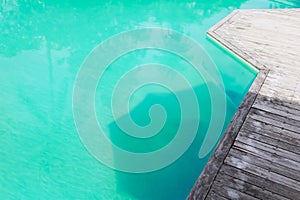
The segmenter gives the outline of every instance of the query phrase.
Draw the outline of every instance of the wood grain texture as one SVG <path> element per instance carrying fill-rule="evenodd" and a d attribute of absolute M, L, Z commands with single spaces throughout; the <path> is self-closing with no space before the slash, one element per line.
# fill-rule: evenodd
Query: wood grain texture
<path fill-rule="evenodd" d="M 241 105 L 223 136 L 219 144 L 193 188 L 187 199 L 300 199 L 300 9 L 276 9 L 272 10 L 236 10 L 209 30 L 208 34 L 227 48 L 258 69 L 259 73 Z"/>

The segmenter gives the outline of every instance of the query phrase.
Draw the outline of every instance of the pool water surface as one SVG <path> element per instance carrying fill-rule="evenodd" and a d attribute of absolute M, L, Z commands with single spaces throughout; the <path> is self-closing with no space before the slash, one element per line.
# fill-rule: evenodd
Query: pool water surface
<path fill-rule="evenodd" d="M 297 1 L 254 0 L 220 1 L 176 1 L 172 0 L 152 1 L 73 1 L 41 0 L 37 1 L 15 0 L 0 0 L 0 199 L 185 199 L 209 158 L 219 138 L 228 125 L 255 77 L 257 72 L 233 57 L 209 39 L 206 34 L 207 30 L 235 9 L 281 8 L 300 7 Z M 175 31 L 190 38 L 201 46 L 213 61 L 219 72 L 220 78 L 212 76 L 208 79 L 203 78 L 187 61 L 175 54 L 157 49 L 145 49 L 133 51 L 115 60 L 104 72 L 98 83 L 95 91 L 91 88 L 83 88 L 94 92 L 95 106 L 95 115 L 103 131 L 113 144 L 127 151 L 138 154 L 156 151 L 163 148 L 174 139 L 180 124 L 182 112 L 176 94 L 185 95 L 192 91 L 196 96 L 198 108 L 193 111 L 201 113 L 198 121 L 191 116 L 183 119 L 188 128 L 196 123 L 199 127 L 191 144 L 179 159 L 162 168 L 142 173 L 131 173 L 116 169 L 112 169 L 95 158 L 84 145 L 78 131 L 74 117 L 74 91 L 78 74 L 84 62 L 95 48 L 102 42 L 119 33 L 149 27 Z M 146 138 L 131 137 L 117 125 L 129 116 L 142 128 L 152 122 L 148 112 L 152 105 L 163 105 L 167 117 L 162 128 L 156 135 Z M 137 69 L 132 79 L 123 84 L 124 89 L 119 94 L 115 107 L 118 117 L 114 119 L 111 103 L 116 86 L 123 75 L 135 68 L 150 63 L 157 63 L 170 68 L 154 68 L 150 74 L 147 67 Z M 173 92 L 156 84 L 144 86 L 134 92 L 127 103 L 122 100 L 127 98 L 127 89 L 151 78 L 155 80 L 170 80 L 177 90 Z M 206 138 L 212 117 L 212 108 L 224 103 L 226 110 L 216 115 L 224 116 L 224 120 L 217 120 L 211 125 L 215 127 L 220 126 L 220 133 Z M 108 152 L 110 161 L 116 164 L 131 163 L 109 147 L 103 147 L 103 152 Z M 223 92 L 226 99 L 225 103 L 217 100 L 212 103 L 210 87 L 217 93 Z M 213 147 L 206 153 L 199 156 L 199 150 L 204 140 L 210 142 Z M 179 75 L 189 81 L 191 88 L 182 87 L 179 81 Z M 117 51 L 121 46 L 114 46 L 110 51 Z M 82 121 L 88 121 L 88 116 L 80 116 Z M 169 69 L 176 71 L 178 75 L 169 72 Z M 85 103 L 84 97 L 81 101 L 83 107 Z M 123 110 L 128 103 L 129 110 Z M 164 156 L 157 161 L 164 162 Z M 136 41 L 142 39 L 137 36 Z"/>

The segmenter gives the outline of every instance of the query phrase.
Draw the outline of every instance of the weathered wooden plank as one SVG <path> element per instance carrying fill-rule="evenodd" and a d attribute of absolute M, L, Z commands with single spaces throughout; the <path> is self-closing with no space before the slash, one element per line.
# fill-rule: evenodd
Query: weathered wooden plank
<path fill-rule="evenodd" d="M 294 95 L 290 93 L 289 94 L 287 93 L 279 92 L 278 90 L 270 89 L 265 87 L 261 89 L 259 93 L 261 94 L 259 95 L 266 95 L 272 98 L 280 98 L 286 101 L 290 101 L 294 100 Z"/>
<path fill-rule="evenodd" d="M 296 32 L 289 32 L 294 30 L 298 30 L 298 28 L 297 27 L 293 27 L 290 25 L 288 30 L 286 31 L 282 31 L 275 33 L 274 33 L 273 37 L 284 37 L 282 38 L 287 40 L 284 42 L 282 42 L 282 39 L 278 40 L 272 40 L 272 42 L 269 38 L 263 37 L 263 36 L 267 35 L 268 37 L 269 31 L 267 30 L 263 32 L 262 32 L 262 28 L 256 31 L 252 30 L 250 35 L 248 34 L 247 33 L 249 28 L 253 28 L 250 23 L 246 22 L 238 21 L 240 22 L 235 22 L 228 26 L 222 27 L 222 29 L 217 30 L 216 33 L 221 34 L 225 33 L 225 34 L 229 32 L 233 25 L 235 30 L 234 34 L 229 35 L 225 38 L 228 39 L 234 39 L 231 37 L 235 37 L 240 36 L 239 41 L 242 41 L 243 43 L 247 42 L 255 44 L 260 44 L 255 46 L 258 48 L 272 48 L 274 49 L 282 47 L 283 48 L 293 46 L 297 41 L 290 40 L 286 39 L 286 35 L 291 36 L 290 34 L 296 35 L 297 38 L 300 37 L 300 33 Z M 276 59 L 280 59 L 280 57 L 274 57 L 274 56 L 271 58 Z M 256 36 L 260 34 L 262 34 L 262 37 L 258 37 Z M 290 52 L 293 54 L 291 55 L 296 55 L 294 50 L 294 52 Z M 288 51 L 292 49 L 287 49 Z M 281 52 L 276 52 L 279 53 Z"/>
<path fill-rule="evenodd" d="M 227 200 L 229 199 L 219 195 L 212 190 L 211 189 L 207 197 L 205 198 L 208 200 Z"/>
<path fill-rule="evenodd" d="M 253 106 L 253 107 L 258 109 L 261 110 L 268 112 L 275 113 L 273 114 L 279 115 L 283 117 L 289 118 L 300 122 L 300 115 L 296 115 L 299 114 L 300 114 L 300 111 L 299 113 L 295 112 L 295 114 L 292 112 L 296 110 L 288 109 L 283 110 L 282 108 L 280 111 L 280 107 L 276 105 L 273 104 L 273 106 L 265 102 L 263 103 L 258 101 L 257 100 Z"/>
<path fill-rule="evenodd" d="M 258 198 L 252 196 L 245 193 L 239 191 L 228 186 L 228 184 L 215 180 L 214 184 L 212 188 L 216 193 L 227 198 L 232 199 L 236 199 L 253 200 L 257 200 Z"/>
<path fill-rule="evenodd" d="M 274 85 L 270 84 L 264 84 L 260 92 L 260 94 L 270 96 L 269 94 L 275 94 L 273 93 L 277 94 L 272 96 L 274 99 L 275 97 L 280 98 L 284 100 L 288 99 L 285 97 L 291 97 L 293 98 L 289 100 L 294 100 L 293 97 L 298 96 L 300 96 L 300 94 L 297 94 L 299 93 L 295 91 L 295 86 L 293 86 L 289 89 L 288 89 L 281 87 L 276 87 L 276 82 Z"/>
<path fill-rule="evenodd" d="M 223 184 L 223 185 L 227 185 L 229 187 L 246 194 L 256 197 L 260 199 L 274 199 L 272 200 L 279 199 L 286 199 L 284 200 L 288 199 L 284 197 L 277 194 L 275 194 L 269 191 L 255 185 L 249 183 L 242 180 L 240 180 L 225 174 L 219 174 L 216 179 L 215 181 L 217 181 Z"/>
<path fill-rule="evenodd" d="M 290 47 L 295 45 L 300 43 L 296 40 L 300 38 L 300 34 L 298 33 L 293 32 L 293 30 L 297 30 L 297 28 L 294 28 L 290 26 L 288 30 L 286 31 L 279 31 L 275 33 L 273 33 L 273 37 L 276 38 L 280 38 L 280 40 L 276 40 L 270 41 L 270 39 L 264 36 L 268 36 L 269 32 L 270 31 L 262 31 L 262 29 L 258 30 L 252 30 L 250 35 L 246 33 L 249 31 L 247 27 L 237 24 L 239 23 L 235 23 L 225 27 L 221 30 L 216 31 L 217 34 L 222 35 L 226 34 L 227 36 L 226 39 L 228 40 L 240 42 L 242 41 L 242 44 L 247 44 L 258 49 L 266 50 L 270 50 L 271 52 L 281 50 L 280 47 Z M 296 57 L 297 55 L 296 56 L 297 51 L 292 52 L 291 49 L 287 49 L 288 53 L 292 53 L 291 54 L 286 56 L 292 57 Z M 277 60 L 275 59 L 280 59 L 280 57 L 274 57 L 274 54 L 270 54 L 268 55 L 265 53 L 263 55 L 271 57 L 273 55 L 272 59 Z M 235 27 L 235 33 L 230 35 L 227 35 L 233 29 L 231 28 Z M 282 51 L 280 52 L 275 52 L 279 55 L 284 55 Z M 290 37 L 294 37 L 294 40 L 290 40 L 289 36 Z M 250 29 L 255 28 L 253 27 L 249 27 Z M 237 39 L 238 36 L 241 37 Z M 263 51 L 261 52 L 266 52 L 267 51 Z M 258 35 L 261 34 L 261 36 Z"/>
<path fill-rule="evenodd" d="M 299 121 L 294 120 L 283 117 L 270 113 L 268 113 L 264 111 L 255 109 L 251 109 L 249 115 L 250 118 L 263 122 L 275 125 L 275 126 L 284 128 L 285 129 L 298 133 L 300 133 L 300 125 Z"/>
<path fill-rule="evenodd" d="M 299 80 L 297 74 L 293 70 L 297 69 L 297 65 L 296 65 L 293 67 L 290 66 L 290 64 L 286 64 L 285 67 L 285 68 L 287 67 L 290 69 L 288 70 L 287 70 L 283 68 L 278 65 L 272 70 L 270 71 L 269 76 L 269 77 L 283 80 L 287 81 L 289 81 L 293 84 L 295 84 L 299 82 Z M 290 79 L 288 80 L 286 78 L 288 75 Z"/>
<path fill-rule="evenodd" d="M 255 104 L 259 103 L 263 104 L 263 103 L 270 106 L 276 107 L 280 110 L 286 111 L 297 115 L 300 111 L 300 105 L 294 102 L 290 102 L 279 100 L 281 99 L 276 99 L 268 97 L 269 96 L 258 95 L 256 100 Z"/>
<path fill-rule="evenodd" d="M 297 56 L 297 52 L 291 50 L 295 50 L 290 48 L 288 49 L 287 50 L 287 54 L 284 54 L 284 51 L 281 51 L 280 47 L 279 42 L 269 42 L 269 40 L 265 37 L 267 37 L 269 33 L 267 32 L 261 32 L 261 30 L 257 32 L 252 31 L 253 35 L 249 35 L 247 34 L 248 30 L 240 28 L 235 29 L 235 34 L 229 35 L 226 38 L 227 40 L 232 41 L 244 41 L 241 43 L 236 42 L 240 46 L 242 45 L 246 47 L 251 47 L 257 51 L 259 50 L 260 59 L 262 60 L 265 58 L 272 58 L 273 60 L 277 60 L 282 62 L 283 63 L 288 63 L 287 61 L 283 59 L 279 60 L 281 55 L 282 56 L 286 56 L 289 58 L 295 58 L 295 61 L 299 61 L 299 58 Z M 278 38 L 283 38 L 279 41 L 281 42 L 281 46 L 287 45 L 291 46 L 291 40 L 289 40 L 289 37 L 293 37 L 296 39 L 300 39 L 300 35 L 295 35 L 292 31 L 291 33 L 287 32 L 286 33 L 278 32 L 273 34 Z M 219 35 L 224 35 L 231 31 L 232 27 L 226 27 L 228 28 L 221 31 L 215 32 Z M 271 52 L 275 51 L 277 56 L 279 57 L 274 58 L 274 54 L 267 54 L 267 51 Z M 257 39 L 257 35 L 259 35 L 260 33 L 261 35 L 260 39 Z M 295 45 L 295 42 L 292 44 Z M 251 51 L 251 53 L 255 53 L 253 52 Z"/>
<path fill-rule="evenodd" d="M 268 77 L 265 82 L 264 85 L 265 86 L 264 89 L 268 89 L 273 88 L 271 89 L 281 94 L 290 94 L 292 96 L 296 94 L 297 96 L 296 88 L 296 84 L 290 83 L 286 80 L 284 81 L 279 78 L 278 78 L 275 80 Z M 293 84 L 291 85 L 288 87 L 289 84 Z"/>
<path fill-rule="evenodd" d="M 272 54 L 268 54 L 266 53 L 267 51 L 272 52 L 277 52 L 278 60 L 284 63 L 287 63 L 288 61 L 284 59 L 279 59 L 280 57 L 288 55 L 288 58 L 292 58 L 299 62 L 299 57 L 297 57 L 297 52 L 290 48 L 286 48 L 286 53 L 285 55 L 285 51 L 281 51 L 282 49 L 291 45 L 292 41 L 288 39 L 288 37 L 292 37 L 292 35 L 288 33 L 277 33 L 277 37 L 282 38 L 286 38 L 285 41 L 280 40 L 280 42 L 276 42 L 276 40 L 272 41 L 272 43 L 270 43 L 268 38 L 264 37 L 264 34 L 259 37 L 255 36 L 261 34 L 261 32 L 254 33 L 253 35 L 243 34 L 248 31 L 246 30 L 242 30 L 241 32 L 241 28 L 238 29 L 236 29 L 236 34 L 238 34 L 240 40 L 243 40 L 243 45 L 248 46 L 252 45 L 256 45 L 256 53 L 259 52 L 259 55 L 263 58 L 272 58 L 274 59 Z M 233 35 L 232 35 L 226 39 L 234 40 L 237 40 L 237 36 Z M 224 34 L 227 31 L 229 31 L 230 27 L 228 27 L 228 30 L 225 30 L 217 32 L 220 35 Z M 300 39 L 300 35 L 298 35 L 299 40 Z M 266 35 L 270 33 L 266 33 L 265 36 L 268 36 Z"/>
<path fill-rule="evenodd" d="M 256 100 L 254 104 L 253 105 L 254 108 L 258 108 L 262 110 L 264 110 L 263 107 L 270 107 L 267 109 L 276 109 L 277 111 L 274 110 L 274 112 L 282 111 L 288 114 L 290 114 L 289 115 L 283 114 L 280 115 L 288 117 L 290 115 L 290 118 L 292 119 L 299 120 L 300 111 L 300 107 L 298 108 L 296 103 L 292 103 L 282 102 L 278 100 L 269 98 L 265 96 L 258 95 Z"/>
<path fill-rule="evenodd" d="M 242 130 L 247 129 L 245 130 L 253 131 L 262 135 L 264 135 L 270 137 L 275 138 L 280 141 L 285 142 L 292 145 L 297 146 L 299 149 L 300 147 L 300 134 L 277 127 L 271 124 L 265 123 L 259 121 L 253 120 L 255 119 L 248 118 L 247 121 L 247 123 L 244 123 Z"/>
<path fill-rule="evenodd" d="M 260 55 L 262 60 L 266 59 L 267 58 L 272 58 L 272 55 L 268 54 L 267 55 L 267 51 L 277 51 L 278 53 L 278 59 L 273 58 L 274 61 L 278 61 L 281 63 L 285 63 L 289 64 L 287 60 L 283 59 L 279 59 L 281 57 L 279 56 L 284 56 L 285 51 L 282 52 L 279 45 L 277 46 L 272 46 L 277 44 L 275 43 L 267 43 L 267 38 L 258 40 L 253 36 L 247 36 L 245 33 L 243 37 L 239 35 L 239 39 L 243 39 L 243 41 L 242 45 L 246 47 L 249 46 L 255 46 L 255 54 L 259 54 Z M 297 56 L 297 52 L 287 49 L 287 53 L 289 53 L 288 58 L 296 59 L 293 61 L 299 62 L 300 59 Z M 227 38 L 227 40 L 237 40 L 237 36 L 232 35 Z M 224 30 L 221 32 L 216 33 L 220 35 L 221 35 L 225 33 L 225 32 L 229 30 Z M 290 45 L 287 43 L 292 42 L 287 40 L 288 41 L 284 41 L 285 45 Z M 243 32 L 241 31 L 235 31 L 241 33 Z M 245 32 L 248 30 L 244 30 L 246 31 L 242 31 Z M 300 36 L 299 34 L 299 38 L 300 40 Z M 253 54 L 254 52 L 250 52 Z"/>
<path fill-rule="evenodd" d="M 283 31 L 281 32 L 287 31 L 287 28 L 284 29 L 280 28 L 279 30 L 277 27 L 279 23 L 283 24 L 288 28 L 293 27 L 297 29 L 297 22 L 300 22 L 299 13 L 298 9 L 292 13 L 283 12 L 283 10 L 280 10 L 280 12 L 269 12 L 267 11 L 261 12 L 261 10 L 255 11 L 256 10 L 251 10 L 251 12 L 243 10 L 244 11 L 240 11 L 235 15 L 230 18 L 230 24 L 225 24 L 228 26 L 225 27 L 231 26 L 240 23 L 242 27 L 244 22 L 251 31 L 248 35 L 252 35 L 250 34 L 255 31 L 268 32 L 270 33 L 270 30 L 274 30 L 274 26 L 279 31 Z M 226 27 L 218 28 L 217 31 L 222 30 Z M 275 30 L 271 33 L 275 35 Z M 257 18 L 261 18 L 258 21 Z M 275 19 L 277 23 L 274 23 Z M 235 32 L 232 33 L 235 34 Z M 253 28 L 258 28 L 256 29 Z"/>
<path fill-rule="evenodd" d="M 252 130 L 243 129 L 239 132 L 239 136 L 247 137 L 247 138 L 262 142 L 263 143 L 288 151 L 297 154 L 300 158 L 300 148 L 297 146 L 292 145 L 284 141 L 282 141 L 274 137 L 266 136 L 260 133 L 264 132 L 264 130 L 263 130 L 259 133 L 256 132 Z"/>
<path fill-rule="evenodd" d="M 265 60 L 265 58 L 263 62 L 267 64 L 269 66 L 270 64 L 272 70 L 269 72 L 271 72 L 270 79 L 276 82 L 278 79 L 278 82 L 283 81 L 288 81 L 283 77 L 290 77 L 290 80 L 293 85 L 290 86 L 296 85 L 295 84 L 299 81 L 297 77 L 296 76 L 297 73 L 294 73 L 298 71 L 297 69 L 296 71 L 294 67 L 290 67 L 291 65 L 295 66 L 299 66 L 296 64 L 299 62 L 291 61 L 291 63 L 287 63 L 284 61 L 270 60 L 272 59 Z M 281 73 L 282 77 L 278 77 Z"/>
<path fill-rule="evenodd" d="M 268 79 L 269 79 L 276 83 L 277 82 L 283 82 L 285 87 L 287 87 L 284 89 L 290 89 L 288 88 L 295 86 L 293 85 L 298 83 L 299 83 L 299 79 L 297 77 L 297 73 L 299 73 L 300 71 L 296 64 L 295 67 L 290 67 L 291 63 L 284 63 L 284 67 L 287 68 L 288 66 L 288 69 L 280 68 L 278 65 L 273 68 L 268 77 Z M 290 82 L 292 85 L 288 85 L 286 84 Z M 286 79 L 287 76 L 289 76 L 289 79 Z M 279 63 L 276 61 L 275 61 L 275 62 Z M 280 66 L 282 66 L 281 64 Z"/>
<path fill-rule="evenodd" d="M 257 166 L 273 172 L 287 177 L 295 180 L 300 181 L 300 169 L 297 170 L 288 168 L 287 167 L 271 161 L 267 159 L 262 158 L 251 153 L 252 152 L 245 151 L 241 148 L 232 148 L 229 153 L 228 156 L 229 157 L 234 157 L 243 161 L 248 162 Z"/>
<path fill-rule="evenodd" d="M 300 196 L 300 192 L 294 189 L 280 183 L 277 183 L 267 179 L 261 178 L 262 177 L 256 175 L 237 168 L 231 166 L 226 164 L 224 164 L 220 170 L 220 174 L 226 174 L 233 177 L 238 179 L 249 183 L 250 184 L 255 185 L 265 190 L 267 190 L 284 197 L 291 199 L 296 199 Z"/>
<path fill-rule="evenodd" d="M 221 36 L 227 36 L 224 38 L 228 38 L 233 29 L 236 31 L 230 35 L 245 37 L 245 35 L 250 37 L 253 36 L 258 36 L 259 38 L 259 33 L 263 34 L 263 36 L 269 34 L 270 34 L 270 28 L 272 28 L 276 29 L 276 27 L 270 27 L 265 25 L 274 19 L 262 19 L 258 21 L 259 20 L 257 20 L 254 25 L 253 21 L 254 19 L 246 19 L 241 16 L 241 15 L 237 14 L 231 18 L 231 22 L 224 25 L 219 29 L 215 30 L 215 32 L 219 33 L 224 31 L 225 30 L 226 30 L 225 34 Z M 296 31 L 292 31 L 297 29 L 298 27 L 293 24 L 286 22 L 287 29 L 281 29 L 277 31 L 272 33 L 272 37 L 275 38 L 281 38 L 278 36 L 282 36 L 284 41 L 286 39 L 286 35 L 294 38 L 298 38 L 300 34 Z M 269 39 L 268 42 L 269 43 L 275 42 Z M 240 39 L 242 40 L 235 40 L 244 42 L 244 40 Z M 278 20 L 281 22 L 284 20 L 280 19 Z M 250 35 L 248 31 L 251 30 L 251 34 Z M 266 26 L 259 27 L 263 24 Z M 238 21 L 236 19 L 239 17 Z M 295 41 L 296 43 L 299 41 Z M 291 30 L 291 32 L 288 31 Z M 245 24 L 244 26 L 242 25 Z"/>
<path fill-rule="evenodd" d="M 300 192 L 300 182 L 295 180 L 281 175 L 257 166 L 253 164 L 248 162 L 242 161 L 240 159 L 233 157 L 226 157 L 225 162 L 225 163 L 234 167 L 238 168 L 266 179 L 271 180 L 277 183 L 281 183 Z"/>
<path fill-rule="evenodd" d="M 255 18 L 253 19 L 253 16 L 265 18 L 270 19 L 271 16 L 271 19 L 279 18 L 283 18 L 285 19 L 284 21 L 288 23 L 289 21 L 293 21 L 296 19 L 300 20 L 299 19 L 299 10 L 297 9 L 276 9 L 264 10 L 259 9 L 255 10 L 244 10 L 239 14 L 243 14 L 243 18 L 247 18 L 249 20 L 254 20 L 254 24 L 260 23 L 255 21 Z M 273 22 L 271 25 L 275 24 L 274 23 L 274 19 L 272 22 Z M 294 20 L 291 20 L 292 19 Z"/>
<path fill-rule="evenodd" d="M 249 145 L 252 146 L 256 147 L 260 149 L 271 153 L 274 155 L 278 155 L 289 159 L 300 163 L 300 158 L 299 154 L 294 153 L 272 145 L 277 145 L 275 144 L 271 145 L 257 140 L 246 137 L 244 135 L 240 134 L 239 134 L 236 139 L 236 141 L 239 141 Z"/>
<path fill-rule="evenodd" d="M 287 170 L 291 169 L 298 170 L 299 170 L 300 166 L 300 163 L 292 160 L 283 156 L 281 156 L 275 153 L 271 153 L 268 151 L 263 150 L 255 146 L 252 146 L 248 144 L 239 141 L 235 141 L 234 146 L 235 147 L 241 149 L 243 149 L 243 151 L 251 153 L 254 155 L 281 165 L 287 167 Z"/>

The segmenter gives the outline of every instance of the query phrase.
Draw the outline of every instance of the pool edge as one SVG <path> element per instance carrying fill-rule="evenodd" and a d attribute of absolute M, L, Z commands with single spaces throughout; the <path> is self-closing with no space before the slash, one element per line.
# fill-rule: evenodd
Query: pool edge
<path fill-rule="evenodd" d="M 230 19 L 241 10 L 235 10 L 220 21 L 207 31 L 207 35 L 216 42 L 225 50 L 230 52 L 242 61 L 248 66 L 259 72 L 251 85 L 241 104 L 233 117 L 230 122 L 219 143 L 201 173 L 186 199 L 205 199 L 208 194 L 216 176 L 221 167 L 243 124 L 252 106 L 255 101 L 258 94 L 268 74 L 269 70 L 265 66 L 261 64 L 253 58 L 234 46 L 229 42 L 218 36 L 218 34 L 214 31 L 226 23 L 230 23 Z"/>

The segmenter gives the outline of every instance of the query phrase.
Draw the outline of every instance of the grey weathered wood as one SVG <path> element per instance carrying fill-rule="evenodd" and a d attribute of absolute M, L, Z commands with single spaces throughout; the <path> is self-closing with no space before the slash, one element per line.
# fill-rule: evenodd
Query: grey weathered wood
<path fill-rule="evenodd" d="M 272 124 L 275 126 L 283 128 L 297 133 L 300 133 L 300 122 L 295 120 L 280 116 L 272 113 L 268 113 L 264 111 L 255 109 L 251 109 L 251 110 L 249 113 L 249 117 L 253 119 L 267 123 Z"/>
<path fill-rule="evenodd" d="M 206 199 L 211 200 L 226 200 L 229 198 L 226 198 L 217 194 L 212 190 L 211 189 L 209 193 L 206 198 Z"/>
<path fill-rule="evenodd" d="M 250 118 L 248 118 L 247 123 L 244 124 L 243 129 L 255 132 L 260 134 L 266 136 L 270 137 L 275 138 L 279 141 L 285 142 L 289 144 L 298 147 L 300 150 L 300 134 L 287 130 L 285 130 L 279 127 L 275 126 L 274 126 L 271 124 L 266 123 L 254 120 Z"/>
<path fill-rule="evenodd" d="M 234 143 L 234 147 L 241 149 L 243 149 L 243 151 L 248 152 L 254 154 L 259 157 L 269 160 L 275 163 L 277 163 L 286 167 L 286 170 L 292 169 L 297 170 L 299 170 L 300 166 L 300 163 L 296 161 L 294 161 L 290 159 L 279 155 L 275 153 L 273 153 L 266 151 L 254 146 L 237 141 Z"/>
<path fill-rule="evenodd" d="M 292 199 L 296 199 L 300 196 L 298 191 L 284 185 L 283 184 L 274 182 L 270 180 L 261 178 L 261 177 L 256 175 L 237 168 L 231 166 L 226 164 L 222 165 L 222 166 L 220 170 L 220 174 L 226 174 L 230 176 L 246 182 L 248 183 L 269 191 L 284 197 Z"/>
<path fill-rule="evenodd" d="M 242 129 L 239 134 L 239 136 L 247 137 L 248 138 L 265 143 L 271 146 L 271 147 L 273 146 L 277 148 L 283 149 L 283 150 L 291 152 L 297 154 L 300 158 L 300 148 L 297 146 L 292 145 L 284 141 L 282 141 L 279 139 L 278 138 L 280 137 L 274 137 L 275 134 L 271 135 L 273 136 L 267 135 L 269 136 L 263 135 L 264 131 L 262 131 L 259 133 L 256 132 L 252 130 Z"/>
<path fill-rule="evenodd" d="M 234 189 L 251 196 L 255 196 L 260 199 L 287 199 L 287 198 L 263 189 L 262 188 L 255 185 L 249 183 L 245 181 L 238 179 L 235 178 L 225 174 L 219 174 L 221 175 L 217 177 L 215 181 L 217 181 Z"/>
<path fill-rule="evenodd" d="M 232 166 L 238 168 L 266 179 L 271 180 L 274 182 L 283 184 L 300 192 L 300 182 L 282 175 L 278 174 L 258 166 L 257 166 L 250 162 L 243 161 L 238 158 L 233 157 L 231 156 L 227 156 L 224 162 L 227 164 Z"/>
<path fill-rule="evenodd" d="M 259 199 L 252 196 L 235 189 L 228 186 L 228 184 L 223 182 L 215 181 L 214 185 L 213 185 L 212 189 L 216 189 L 214 191 L 218 194 L 225 197 L 229 199 L 238 199 L 251 200 L 255 200 Z"/>
<path fill-rule="evenodd" d="M 261 101 L 262 103 L 266 101 L 266 103 L 270 102 L 275 105 L 273 106 L 278 106 L 282 108 L 285 108 L 285 110 L 295 114 L 299 112 L 300 110 L 300 105 L 295 103 L 296 102 L 288 101 L 283 101 L 277 98 L 272 98 L 267 96 L 259 95 L 257 97 L 257 101 Z M 269 75 L 271 72 L 268 73 L 268 74 Z M 282 76 L 284 76 L 283 74 Z"/>
<path fill-rule="evenodd" d="M 286 108 L 282 106 L 271 103 L 267 101 L 256 101 L 253 107 L 264 111 L 273 113 L 277 115 L 279 115 L 283 117 L 289 118 L 300 122 L 300 111 L 299 111 L 295 109 Z"/>
<path fill-rule="evenodd" d="M 300 9 L 277 9 L 273 10 L 237 10 L 209 30 L 208 35 L 239 56 L 248 63 L 260 70 L 258 75 L 216 149 L 196 183 L 188 198 L 195 199 L 233 198 L 288 199 L 300 199 L 300 55 Z"/>
<path fill-rule="evenodd" d="M 279 164 L 268 159 L 262 158 L 258 156 L 257 157 L 255 153 L 249 153 L 240 148 L 232 148 L 229 153 L 228 157 L 234 157 L 246 162 L 250 162 L 255 165 L 276 173 L 280 174 L 289 178 L 294 179 L 298 181 L 300 181 L 300 175 L 296 169 L 293 169 L 289 168 L 289 170 L 285 170 L 288 169 L 283 165 Z"/>

